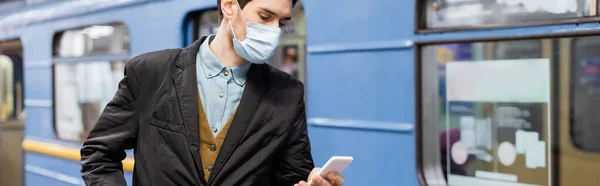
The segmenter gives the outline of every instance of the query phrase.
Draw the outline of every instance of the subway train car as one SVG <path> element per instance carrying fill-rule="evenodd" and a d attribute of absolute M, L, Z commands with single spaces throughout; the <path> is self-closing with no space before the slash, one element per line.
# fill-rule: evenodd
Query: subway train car
<path fill-rule="evenodd" d="M 217 21 L 216 0 L 62 0 L 36 2 L 22 1 L 20 6 L 2 9 L 0 15 L 0 63 L 13 64 L 14 68 L 3 68 L 2 73 L 22 74 L 22 88 L 19 89 L 20 78 L 15 78 L 8 84 L 2 84 L 2 89 L 22 90 L 13 94 L 14 100 L 23 99 L 22 107 L 15 106 L 12 110 L 24 112 L 13 114 L 9 117 L 24 120 L 24 136 L 18 135 L 19 128 L 3 124 L 2 151 L 12 156 L 2 155 L 2 185 L 85 185 L 80 177 L 79 149 L 103 108 L 115 93 L 118 81 L 123 77 L 123 66 L 127 59 L 146 52 L 186 46 L 201 36 L 217 33 Z M 379 93 L 386 85 L 370 79 L 374 72 L 387 69 L 380 65 L 368 65 L 374 56 L 380 59 L 393 59 L 398 53 L 391 51 L 358 47 L 344 48 L 349 44 L 381 40 L 380 35 L 369 31 L 379 23 L 369 20 L 390 19 L 397 16 L 380 11 L 386 4 L 373 5 L 365 1 L 354 2 L 305 0 L 294 8 L 292 23 L 286 25 L 280 47 L 269 63 L 306 83 L 306 96 L 310 135 L 315 164 L 321 166 L 333 155 L 354 156 L 355 160 L 344 173 L 349 185 L 394 185 L 400 183 L 418 185 L 414 164 L 413 103 L 412 73 L 385 73 L 381 80 L 390 78 L 401 80 L 402 87 L 388 87 L 391 91 Z M 133 151 L 129 151 L 123 165 L 127 182 L 131 184 L 133 165 Z M 390 68 L 411 71 L 412 63 L 394 63 Z M 408 4 L 394 1 L 387 1 L 387 5 L 401 7 Z M 360 78 L 351 74 L 364 74 Z M 8 3 L 1 1 L 0 8 Z M 362 15 L 354 14 L 361 9 Z M 386 101 L 378 99 L 386 97 Z M 406 103 L 399 107 L 398 103 Z"/>
<path fill-rule="evenodd" d="M 307 120 L 315 165 L 320 167 L 333 155 L 353 156 L 355 161 L 343 172 L 347 185 L 407 186 L 426 185 L 500 185 L 519 186 L 542 185 L 600 185 L 600 161 L 600 119 L 596 113 L 600 105 L 600 38 L 599 0 L 498 0 L 480 1 L 458 0 L 303 0 L 294 8 L 292 23 L 287 25 L 279 48 L 269 64 L 295 76 L 306 84 Z M 216 0 L 10 0 L 0 2 L 0 150 L 0 185 L 85 185 L 80 177 L 79 148 L 105 105 L 113 96 L 127 59 L 146 52 L 186 46 L 202 36 L 217 33 Z M 128 151 L 128 157 L 123 161 L 124 175 L 130 185 L 133 167 L 133 151 Z"/>

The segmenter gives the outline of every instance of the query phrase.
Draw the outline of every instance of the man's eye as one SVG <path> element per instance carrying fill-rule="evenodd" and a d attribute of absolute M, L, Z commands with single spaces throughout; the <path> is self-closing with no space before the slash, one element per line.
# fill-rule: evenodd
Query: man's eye
<path fill-rule="evenodd" d="M 279 27 L 282 28 L 286 26 L 287 25 L 283 23 L 279 23 Z"/>
<path fill-rule="evenodd" d="M 261 20 L 266 21 L 270 20 L 269 19 L 269 17 L 268 16 L 260 15 Z"/>

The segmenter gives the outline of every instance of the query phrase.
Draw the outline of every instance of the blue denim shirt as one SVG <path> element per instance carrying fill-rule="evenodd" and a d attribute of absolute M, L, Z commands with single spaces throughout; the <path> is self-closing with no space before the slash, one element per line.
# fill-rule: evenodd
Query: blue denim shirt
<path fill-rule="evenodd" d="M 196 66 L 198 87 L 204 110 L 212 132 L 213 136 L 217 136 L 239 105 L 246 83 L 246 76 L 251 64 L 247 63 L 230 69 L 226 68 L 214 54 L 210 49 L 209 44 L 214 35 L 206 39 L 199 49 L 197 56 Z"/>

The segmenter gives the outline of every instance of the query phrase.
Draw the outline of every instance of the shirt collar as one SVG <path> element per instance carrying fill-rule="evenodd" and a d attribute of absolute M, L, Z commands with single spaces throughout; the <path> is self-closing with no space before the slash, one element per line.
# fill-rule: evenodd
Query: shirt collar
<path fill-rule="evenodd" d="M 211 50 L 209 46 L 210 41 L 213 36 L 209 36 L 200 47 L 198 53 L 198 58 L 197 63 L 200 63 L 204 69 L 205 77 L 209 79 L 219 75 L 222 71 L 223 72 L 226 68 L 218 59 L 213 53 Z"/>
<path fill-rule="evenodd" d="M 201 64 L 204 70 L 204 74 L 205 78 L 210 79 L 215 77 L 226 71 L 229 71 L 233 78 L 233 81 L 240 86 L 244 86 L 246 82 L 247 73 L 251 65 L 250 63 L 246 63 L 242 65 L 229 69 L 226 68 L 214 54 L 211 50 L 209 45 L 215 35 L 210 35 L 202 44 L 199 49 L 197 56 L 198 60 L 196 62 Z"/>
<path fill-rule="evenodd" d="M 235 67 L 231 69 L 230 70 L 233 75 L 232 77 L 233 77 L 234 82 L 240 86 L 244 86 L 246 83 L 247 78 L 247 74 L 250 68 L 251 64 L 252 63 L 245 63 L 245 64 Z"/>

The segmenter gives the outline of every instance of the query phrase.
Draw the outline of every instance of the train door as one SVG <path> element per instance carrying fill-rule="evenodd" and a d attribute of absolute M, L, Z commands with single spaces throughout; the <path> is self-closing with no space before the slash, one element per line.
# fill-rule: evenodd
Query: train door
<path fill-rule="evenodd" d="M 600 50 L 600 36 L 584 37 L 568 38 L 561 40 L 560 47 L 562 57 L 560 63 L 560 72 L 562 75 L 559 81 L 560 91 L 560 130 L 560 176 L 560 181 L 561 185 L 587 185 L 600 183 L 600 168 L 598 164 L 600 160 L 600 115 L 597 114 L 600 107 L 600 54 L 596 51 Z"/>
<path fill-rule="evenodd" d="M 24 127 L 23 96 L 23 49 L 21 41 L 17 40 L 0 41 L 0 185 L 22 185 L 22 171 L 23 163 L 22 158 L 21 141 L 23 137 Z"/>
<path fill-rule="evenodd" d="M 428 0 L 418 3 L 420 11 L 417 25 L 420 33 L 440 32 L 442 36 L 432 40 L 445 40 L 461 35 L 465 37 L 456 43 L 485 44 L 484 60 L 466 60 L 477 64 L 460 64 L 453 60 L 453 70 L 460 69 L 462 73 L 449 74 L 436 68 L 436 59 L 430 56 L 446 44 L 425 41 L 420 49 L 420 92 L 420 131 L 422 137 L 419 151 L 424 158 L 420 159 L 423 169 L 423 181 L 428 184 L 439 181 L 446 185 L 512 185 L 516 186 L 535 185 L 600 185 L 600 161 L 600 116 L 598 112 L 600 105 L 600 46 L 600 35 L 597 31 L 598 24 L 585 25 L 585 19 L 597 19 L 600 11 L 600 0 L 589 0 L 499 1 L 494 0 L 474 1 Z M 452 99 L 480 99 L 476 95 L 483 95 L 493 99 L 506 99 L 514 103 L 484 106 L 481 110 L 477 105 L 470 111 L 461 106 L 453 108 L 451 102 L 448 110 L 436 113 L 438 105 L 429 101 L 438 90 L 437 81 L 431 79 L 431 74 L 463 80 L 451 88 L 445 87 L 438 92 L 453 94 Z M 424 139 L 439 132 L 443 133 L 439 141 L 429 142 Z M 444 169 L 446 178 L 427 172 L 427 170 Z M 494 31 L 477 30 L 467 34 L 456 30 L 471 30 L 480 28 L 490 29 Z M 481 120 L 490 113 L 496 115 L 491 122 Z M 442 162 L 431 156 L 440 151 Z M 442 95 L 441 99 L 434 97 L 434 101 L 447 102 Z M 472 74 L 477 82 L 463 77 Z M 589 26 L 590 32 L 582 33 L 584 26 Z M 483 81 L 494 74 L 494 81 Z M 481 156 L 481 149 L 492 156 Z M 493 29 L 499 26 L 513 27 L 506 29 Z M 520 97 L 528 97 L 519 103 L 515 102 Z M 536 82 L 523 87 L 525 82 Z M 441 124 L 442 131 L 434 130 Z M 439 168 L 429 162 L 438 162 Z M 486 147 L 482 148 L 480 143 L 486 143 Z M 540 26 L 554 24 L 561 26 Z M 475 54 L 481 51 L 469 50 Z M 486 41 L 477 41 L 479 37 Z M 453 118 L 447 115 L 459 116 Z M 540 84 L 547 85 L 540 88 Z"/>

